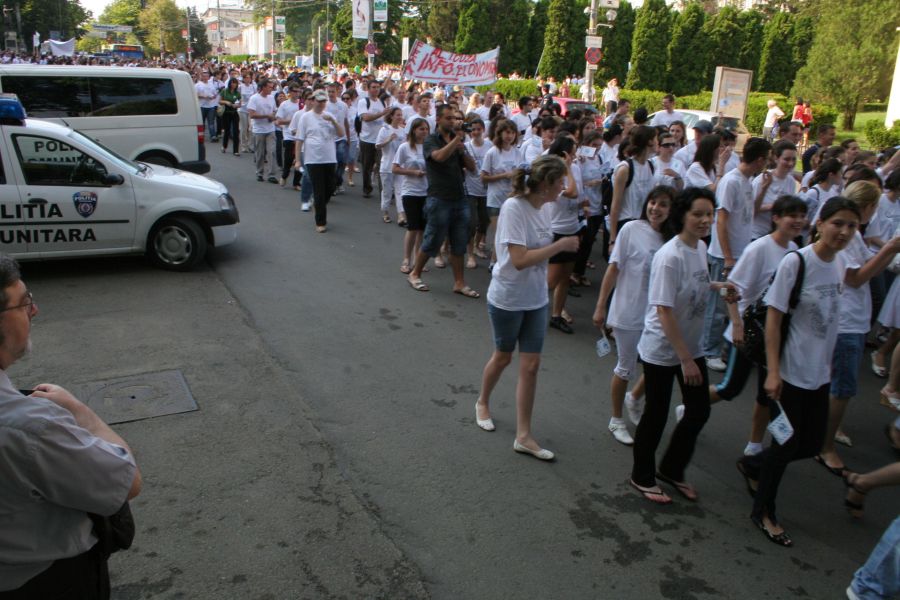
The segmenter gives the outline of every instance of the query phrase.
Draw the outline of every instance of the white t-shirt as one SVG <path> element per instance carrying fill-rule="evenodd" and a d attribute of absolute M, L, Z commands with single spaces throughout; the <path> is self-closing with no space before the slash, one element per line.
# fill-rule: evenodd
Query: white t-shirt
<path fill-rule="evenodd" d="M 357 113 L 357 109 L 355 105 L 350 105 L 352 106 L 348 106 L 347 120 L 349 124 L 348 135 L 349 142 L 359 142 L 359 137 L 354 126 Z"/>
<path fill-rule="evenodd" d="M 475 163 L 476 169 L 472 172 L 467 169 L 465 172 L 465 186 L 467 195 L 479 197 L 487 197 L 487 190 L 485 185 L 481 179 L 481 174 L 482 168 L 486 154 L 492 147 L 492 143 L 484 138 L 481 146 L 476 146 L 471 139 L 465 143 L 466 150 L 473 159 Z"/>
<path fill-rule="evenodd" d="M 381 147 L 381 161 L 379 167 L 380 173 L 391 173 L 394 157 L 397 150 L 403 142 L 405 138 L 402 129 L 396 128 L 385 124 L 380 131 L 376 140 L 376 146 L 384 143 L 392 134 L 395 136 L 393 140 Z"/>
<path fill-rule="evenodd" d="M 649 125 L 653 127 L 663 126 L 667 127 L 672 123 L 676 121 L 684 121 L 684 114 L 674 110 L 670 113 L 664 110 L 656 113 L 651 121 Z"/>
<path fill-rule="evenodd" d="M 495 247 L 497 257 L 487 295 L 488 302 L 498 308 L 511 311 L 535 310 L 547 306 L 549 299 L 547 284 L 547 261 L 519 270 L 511 263 L 508 245 L 513 244 L 523 246 L 527 249 L 537 249 L 549 245 L 553 240 L 549 219 L 546 211 L 537 209 L 522 197 L 514 197 L 505 202 L 501 208 L 497 224 Z"/>
<path fill-rule="evenodd" d="M 426 167 L 423 144 L 417 144 L 415 150 L 411 149 L 408 142 L 402 142 L 395 153 L 393 163 L 404 169 L 411 169 L 425 171 Z M 423 197 L 427 196 L 427 177 L 422 177 L 400 176 L 401 180 L 399 186 L 395 174 L 395 189 L 399 189 L 401 198 L 404 196 L 416 196 Z"/>
<path fill-rule="evenodd" d="M 848 284 L 844 284 L 844 289 L 840 302 L 840 316 L 838 334 L 847 333 L 866 334 L 870 329 L 870 324 L 872 308 L 870 285 L 867 281 L 859 287 L 854 287 Z M 861 269 L 873 255 L 866 245 L 858 230 L 845 249 L 840 252 L 846 269 Z"/>
<path fill-rule="evenodd" d="M 676 173 L 683 179 L 685 174 L 685 170 L 681 162 L 674 159 L 674 157 L 667 163 L 662 163 L 660 156 L 655 156 L 651 159 L 655 168 L 655 181 L 654 185 L 664 185 L 672 187 L 676 187 L 676 181 L 672 176 L 664 174 L 665 169 L 670 169 Z"/>
<path fill-rule="evenodd" d="M 772 175 L 772 181 L 768 188 L 762 201 L 761 206 L 773 204 L 776 199 L 783 195 L 794 195 L 797 193 L 798 185 L 790 172 L 783 178 L 776 177 L 773 171 L 769 171 Z M 753 238 L 755 239 L 769 234 L 772 230 L 772 215 L 771 210 L 761 210 L 754 216 L 753 229 Z M 762 181 L 762 174 L 756 177 L 753 181 L 753 193 L 755 198 L 761 189 Z"/>
<path fill-rule="evenodd" d="M 199 104 L 201 108 L 214 108 L 218 106 L 218 89 L 213 80 L 210 80 L 205 83 L 199 81 L 194 85 L 198 98 Z"/>
<path fill-rule="evenodd" d="M 423 117 L 417 113 L 410 116 L 410 118 L 405 120 L 404 134 L 408 135 L 412 125 L 413 121 L 419 118 L 425 119 L 427 121 L 429 128 L 429 133 L 434 132 L 436 127 L 436 117 L 430 115 Z"/>
<path fill-rule="evenodd" d="M 733 170 L 737 168 L 740 163 L 740 159 L 737 153 L 733 151 L 730 156 L 724 167 L 723 172 L 723 176 Z"/>
<path fill-rule="evenodd" d="M 335 102 L 327 101 L 325 110 L 334 116 L 336 121 L 345 129 L 345 135 L 336 139 L 341 140 L 348 140 L 346 129 L 353 129 L 353 122 L 348 120 L 347 121 L 348 109 L 346 102 L 337 99 Z"/>
<path fill-rule="evenodd" d="M 714 171 L 706 172 L 699 162 L 692 162 L 686 171 L 684 178 L 685 187 L 692 187 L 707 188 L 714 184 L 716 176 Z"/>
<path fill-rule="evenodd" d="M 797 245 L 793 242 L 789 242 L 787 247 L 780 246 L 770 234 L 750 243 L 741 255 L 734 268 L 728 276 L 728 281 L 734 284 L 740 296 L 738 303 L 738 311 L 742 316 L 746 309 L 760 298 L 767 289 L 777 268 L 786 253 L 797 249 Z M 730 319 L 724 336 L 729 342 L 733 342 L 732 333 L 732 326 Z"/>
<path fill-rule="evenodd" d="M 900 199 L 892 201 L 888 197 L 884 192 L 879 202 L 879 206 L 872 220 L 876 220 L 880 225 L 878 233 L 882 240 L 886 242 L 894 237 L 895 233 L 900 225 Z"/>
<path fill-rule="evenodd" d="M 673 159 L 681 162 L 686 171 L 693 162 L 697 149 L 697 144 L 695 141 L 691 141 L 686 145 L 675 152 Z"/>
<path fill-rule="evenodd" d="M 522 148 L 525 162 L 531 164 L 533 161 L 544 153 L 542 138 L 538 136 L 533 136 L 527 144 L 523 144 Z"/>
<path fill-rule="evenodd" d="M 284 100 L 278 107 L 276 114 L 276 120 L 285 120 L 289 123 L 280 126 L 283 134 L 283 139 L 287 141 L 292 141 L 296 138 L 291 134 L 290 127 L 293 115 L 299 111 L 299 103 L 288 100 Z"/>
<path fill-rule="evenodd" d="M 807 190 L 805 194 L 804 199 L 807 205 L 807 219 L 809 224 L 814 224 L 821 208 L 827 200 L 840 194 L 836 185 L 832 185 L 829 190 L 822 190 L 818 183 Z"/>
<path fill-rule="evenodd" d="M 377 114 L 383 112 L 385 108 L 384 104 L 378 99 L 372 99 L 368 96 L 360 98 L 357 104 L 357 111 L 360 116 L 362 123 L 361 131 L 359 135 L 360 141 L 374 144 L 377 138 L 378 132 L 384 124 L 384 117 L 369 121 L 362 120 L 362 115 L 367 114 Z"/>
<path fill-rule="evenodd" d="M 493 146 L 487 151 L 481 168 L 481 172 L 488 175 L 493 175 L 514 170 L 524 161 L 518 148 L 514 147 L 507 150 L 502 150 L 497 146 Z M 512 195 L 512 180 L 508 179 L 487 182 L 487 207 L 499 209 L 505 200 Z"/>
<path fill-rule="evenodd" d="M 296 137 L 304 142 L 303 147 L 304 164 L 328 164 L 337 162 L 335 143 L 337 138 L 335 126 L 320 115 L 312 111 L 295 113 L 294 119 L 300 118 L 298 125 L 295 129 L 297 133 Z"/>
<path fill-rule="evenodd" d="M 777 120 L 784 116 L 785 113 L 778 107 L 776 106 L 768 109 L 764 122 L 764 127 L 770 128 L 774 126 Z"/>
<path fill-rule="evenodd" d="M 743 175 L 739 170 L 735 169 L 721 179 L 716 190 L 717 217 L 723 209 L 728 212 L 727 227 L 729 246 L 733 258 L 738 259 L 751 241 L 753 229 L 753 216 L 754 202 L 753 187 L 750 178 Z M 712 237 L 709 249 L 709 255 L 718 258 L 724 258 L 724 253 L 721 247 L 718 232 L 718 228 L 715 223 L 712 229 Z"/>
<path fill-rule="evenodd" d="M 812 178 L 815 174 L 815 170 L 811 170 L 803 175 L 801 182 L 801 188 L 809 189 L 809 184 Z M 838 187 L 833 185 L 832 187 L 834 188 Z"/>
<path fill-rule="evenodd" d="M 616 264 L 619 271 L 607 321 L 609 326 L 624 330 L 642 331 L 645 320 L 651 264 L 655 254 L 663 244 L 662 235 L 653 229 L 649 222 L 644 220 L 635 220 L 624 225 L 618 235 L 609 260 L 609 264 Z"/>
<path fill-rule="evenodd" d="M 592 216 L 598 216 L 602 214 L 602 199 L 601 186 L 598 184 L 589 186 L 586 182 L 601 180 L 605 172 L 605 167 L 600 160 L 598 155 L 593 158 L 580 158 L 578 163 L 582 174 L 582 178 L 581 185 L 583 190 L 584 196 L 588 200 L 590 211 Z"/>
<path fill-rule="evenodd" d="M 599 154 L 600 158 L 604 165 L 608 165 L 608 169 L 609 173 L 612 173 L 619 163 L 618 154 L 619 145 L 610 145 L 605 142 L 601 145 Z"/>
<path fill-rule="evenodd" d="M 634 170 L 631 183 L 624 191 L 620 210 L 618 216 L 618 221 L 629 219 L 636 219 L 640 217 L 643 205 L 649 193 L 656 183 L 654 171 L 655 167 L 651 168 L 649 160 L 643 164 L 632 158 L 631 163 Z M 615 171 L 628 168 L 628 161 L 622 161 L 617 166 Z"/>
<path fill-rule="evenodd" d="M 247 113 L 247 106 L 251 97 L 257 93 L 257 87 L 255 83 L 245 84 L 241 82 L 238 87 L 239 92 L 241 96 L 240 105 L 237 111 Z"/>
<path fill-rule="evenodd" d="M 699 239 L 696 248 L 691 248 L 677 236 L 664 244 L 655 254 L 651 266 L 648 296 L 648 302 L 643 331 L 638 347 L 639 355 L 643 361 L 662 366 L 675 366 L 681 364 L 678 356 L 664 332 L 657 311 L 658 306 L 670 307 L 684 342 L 693 358 L 702 357 L 701 339 L 710 281 L 706 255 L 706 244 Z"/>
<path fill-rule="evenodd" d="M 550 202 L 543 205 L 542 209 L 549 217 L 551 224 L 551 229 L 554 234 L 569 235 L 575 234 L 581 229 L 578 216 L 581 198 L 569 198 L 561 193 L 556 201 Z M 580 184 L 580 170 L 574 161 L 571 166 L 572 175 L 576 180 L 577 184 Z M 563 189 L 568 188 L 569 183 L 568 176 L 564 176 Z"/>
<path fill-rule="evenodd" d="M 252 110 L 258 115 L 274 115 L 276 112 L 276 104 L 272 92 L 265 97 L 258 93 L 252 96 L 247 105 L 248 111 Z M 275 129 L 275 123 L 266 119 L 251 118 L 251 129 L 254 134 L 274 133 Z"/>
<path fill-rule="evenodd" d="M 531 129 L 531 120 L 528 114 L 524 114 L 521 112 L 512 116 L 511 119 L 515 125 L 520 134 L 520 138 L 524 138 Z"/>
<path fill-rule="evenodd" d="M 798 250 L 805 262 L 805 271 L 800 300 L 792 315 L 787 339 L 780 360 L 781 377 L 794 386 L 809 390 L 815 390 L 830 382 L 832 357 L 838 332 L 840 305 L 845 269 L 840 254 L 830 262 L 821 261 L 811 245 Z M 790 293 L 798 275 L 799 259 L 794 255 L 787 255 L 779 266 L 774 280 L 764 298 L 766 304 L 784 313 L 788 311 Z"/>

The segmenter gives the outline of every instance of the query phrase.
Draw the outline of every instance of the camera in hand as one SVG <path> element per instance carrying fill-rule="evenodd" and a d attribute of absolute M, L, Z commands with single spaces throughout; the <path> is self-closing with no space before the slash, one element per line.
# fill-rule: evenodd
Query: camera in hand
<path fill-rule="evenodd" d="M 471 134 L 472 128 L 471 124 L 467 122 L 463 122 L 460 127 L 461 131 L 467 134 Z"/>

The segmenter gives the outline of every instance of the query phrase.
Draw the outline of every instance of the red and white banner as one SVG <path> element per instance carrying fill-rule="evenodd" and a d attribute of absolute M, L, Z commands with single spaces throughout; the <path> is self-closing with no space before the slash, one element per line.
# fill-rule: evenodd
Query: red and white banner
<path fill-rule="evenodd" d="M 436 48 L 417 39 L 409 53 L 409 57 L 404 72 L 405 78 L 426 81 L 431 83 L 471 85 L 487 85 L 496 82 L 499 47 L 489 51 L 472 55 L 454 53 Z"/>

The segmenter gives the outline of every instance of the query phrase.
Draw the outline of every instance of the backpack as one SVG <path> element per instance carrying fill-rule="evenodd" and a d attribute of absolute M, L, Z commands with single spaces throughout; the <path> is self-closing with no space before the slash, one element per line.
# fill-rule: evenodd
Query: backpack
<path fill-rule="evenodd" d="M 765 326 L 768 309 L 767 305 L 762 302 L 768 289 L 756 301 L 746 308 L 742 315 L 744 327 L 744 344 L 738 347 L 745 356 L 754 363 L 762 366 L 766 366 L 766 357 Z M 791 315 L 799 303 L 805 272 L 805 262 L 800 252 L 792 251 L 787 254 L 797 254 L 799 261 L 798 273 L 789 297 L 789 311 L 782 317 L 780 348 L 783 350 L 788 335 Z M 774 273 L 769 285 L 775 278 Z"/>
<path fill-rule="evenodd" d="M 628 176 L 625 187 L 627 189 L 631 184 L 633 180 L 634 176 L 634 162 L 632 158 L 628 158 L 624 161 L 628 164 L 629 170 Z M 655 175 L 655 169 L 654 165 L 652 161 L 648 160 L 647 163 L 650 167 L 651 175 Z"/>
<path fill-rule="evenodd" d="M 603 178 L 601 185 L 601 201 L 605 214 L 609 214 L 613 196 L 613 183 L 612 185 L 613 173 L 608 176 Z M 625 186 L 626 190 L 632 183 L 634 176 L 634 164 L 632 158 L 627 158 L 624 162 L 628 164 L 629 171 Z M 652 175 L 655 174 L 655 168 L 653 162 L 648 160 L 648 164 Z"/>
<path fill-rule="evenodd" d="M 362 121 L 361 117 L 358 113 L 354 119 L 354 130 L 356 131 L 357 135 L 361 134 L 362 126 Z M 371 101 L 368 96 L 365 98 L 367 111 L 370 107 Z"/>

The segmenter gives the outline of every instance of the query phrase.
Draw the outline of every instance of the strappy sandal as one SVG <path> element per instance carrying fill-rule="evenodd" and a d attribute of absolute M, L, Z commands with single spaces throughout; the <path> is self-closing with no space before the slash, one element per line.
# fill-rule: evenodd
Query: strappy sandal
<path fill-rule="evenodd" d="M 793 547 L 793 542 L 785 530 L 779 534 L 772 534 L 765 525 L 762 519 L 757 517 L 751 516 L 751 521 L 761 530 L 768 540 L 783 547 Z"/>
<path fill-rule="evenodd" d="M 864 513 L 864 502 L 857 503 L 852 501 L 846 496 L 844 500 L 844 505 L 850 515 L 856 518 L 861 518 Z M 854 492 L 864 497 L 866 496 L 867 492 L 860 490 L 850 479 L 850 475 L 855 475 L 857 480 L 860 474 L 852 472 L 847 472 L 843 479 L 845 485 L 848 489 L 847 496 L 852 492 Z"/>

